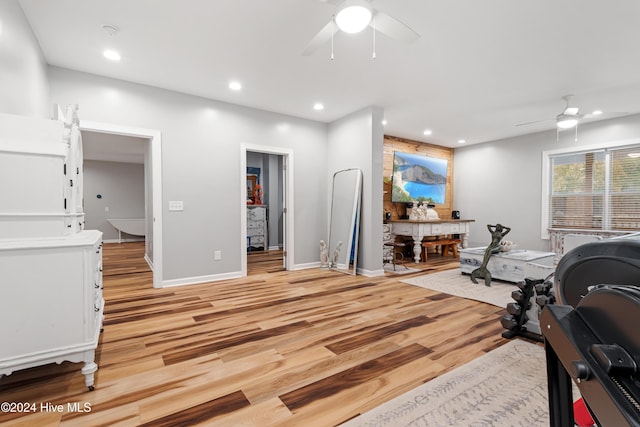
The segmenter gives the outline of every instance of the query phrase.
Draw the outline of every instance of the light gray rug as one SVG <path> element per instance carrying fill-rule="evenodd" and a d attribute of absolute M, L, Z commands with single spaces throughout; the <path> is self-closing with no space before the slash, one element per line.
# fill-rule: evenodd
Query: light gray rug
<path fill-rule="evenodd" d="M 476 284 L 470 281 L 470 276 L 461 274 L 460 269 L 454 269 L 441 272 L 414 277 L 400 281 L 401 282 L 464 298 L 483 302 L 505 308 L 508 303 L 513 302 L 511 295 L 512 291 L 519 289 L 513 284 L 494 280 L 490 287 L 485 286 L 483 280 Z"/>
<path fill-rule="evenodd" d="M 394 271 L 394 267 L 393 264 L 386 263 L 383 267 L 384 271 L 393 274 L 397 274 L 401 275 L 405 274 L 414 273 L 420 272 L 421 270 L 409 267 L 406 267 L 402 265 L 396 265 Z"/>
<path fill-rule="evenodd" d="M 549 425 L 545 354 L 543 347 L 516 339 L 470 362 L 343 424 L 342 427 L 438 427 L 442 426 L 473 427 L 487 426 L 504 427 L 523 426 L 532 427 Z"/>

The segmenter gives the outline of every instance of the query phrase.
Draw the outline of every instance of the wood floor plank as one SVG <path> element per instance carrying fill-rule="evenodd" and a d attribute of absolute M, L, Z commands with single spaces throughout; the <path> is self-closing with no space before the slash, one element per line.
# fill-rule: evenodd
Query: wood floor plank
<path fill-rule="evenodd" d="M 88 393 L 80 369 L 82 365 L 67 362 L 22 370 L 0 379 L 0 401 L 64 404 L 71 402 L 88 402 L 92 412 L 38 413 L 30 414 L 0 413 L 0 425 L 79 426 L 194 425 L 235 426 L 239 425 L 331 427 L 467 362 L 506 342 L 499 320 L 506 310 L 399 282 L 407 277 L 459 267 L 457 259 L 434 255 L 425 263 L 407 265 L 422 270 L 417 273 L 367 278 L 318 269 L 282 271 L 282 251 L 254 251 L 248 258 L 249 277 L 164 289 L 152 288 L 152 273 L 144 260 L 144 242 L 103 245 L 105 324 L 96 353 L 96 390 Z"/>
<path fill-rule="evenodd" d="M 350 388 L 373 379 L 393 369 L 399 365 L 405 364 L 426 356 L 433 351 L 418 344 L 414 344 L 370 360 L 361 364 L 325 378 L 316 382 L 280 396 L 280 398 L 294 414 L 296 410 L 315 401 L 335 394 L 344 389 Z"/>

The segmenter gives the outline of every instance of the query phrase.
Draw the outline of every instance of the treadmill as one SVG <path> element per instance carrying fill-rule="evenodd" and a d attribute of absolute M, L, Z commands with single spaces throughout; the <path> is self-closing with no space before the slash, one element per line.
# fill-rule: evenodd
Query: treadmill
<path fill-rule="evenodd" d="M 550 426 L 555 427 L 574 426 L 572 381 L 576 384 L 596 424 L 606 427 L 640 426 L 640 240 L 628 239 L 609 239 L 579 246 L 565 254 L 558 264 L 554 278 L 556 304 L 545 306 L 540 317 L 540 327 L 545 340 L 549 402 Z"/>

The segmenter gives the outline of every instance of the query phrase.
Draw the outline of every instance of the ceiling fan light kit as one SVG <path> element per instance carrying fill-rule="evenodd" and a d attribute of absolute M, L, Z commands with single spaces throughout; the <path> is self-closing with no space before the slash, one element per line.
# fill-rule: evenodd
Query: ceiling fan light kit
<path fill-rule="evenodd" d="M 373 28 L 373 51 L 372 58 L 376 58 L 375 49 L 375 39 L 378 32 L 392 39 L 409 44 L 414 42 L 421 37 L 408 26 L 395 18 L 374 8 L 369 0 L 320 0 L 336 6 L 336 12 L 328 23 L 316 34 L 302 51 L 302 55 L 307 56 L 312 54 L 327 42 L 331 41 L 331 59 L 333 59 L 333 36 L 340 31 L 351 34 L 359 33 L 369 26 Z"/>
<path fill-rule="evenodd" d="M 575 116 L 568 115 L 564 114 L 559 114 L 557 118 L 556 124 L 558 128 L 563 129 L 569 129 L 577 125 L 578 123 L 578 118 Z"/>
<path fill-rule="evenodd" d="M 365 29 L 370 23 L 372 16 L 372 10 L 370 4 L 365 0 L 346 0 L 341 6 L 335 16 L 335 22 L 339 29 L 346 33 L 353 34 L 358 33 Z"/>

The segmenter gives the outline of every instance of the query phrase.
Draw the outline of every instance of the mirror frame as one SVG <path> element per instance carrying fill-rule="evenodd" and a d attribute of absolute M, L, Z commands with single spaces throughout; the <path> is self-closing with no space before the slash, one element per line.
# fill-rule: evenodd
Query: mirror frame
<path fill-rule="evenodd" d="M 351 168 L 335 172 L 333 176 L 331 199 L 331 206 L 329 222 L 329 235 L 328 244 L 329 268 L 333 270 L 353 275 L 357 275 L 357 263 L 359 234 L 361 218 L 361 202 L 362 196 L 363 174 L 362 170 L 357 168 Z M 340 239 L 334 235 L 334 228 L 336 220 L 333 216 L 339 214 L 336 211 L 336 181 L 340 173 L 348 173 L 350 172 L 355 173 L 355 182 L 353 188 L 347 189 L 352 191 L 352 199 L 348 206 L 348 212 L 345 210 L 348 215 L 349 235 Z M 346 243 L 336 252 L 337 245 L 346 240 Z M 339 242 L 334 245 L 334 241 Z"/>
<path fill-rule="evenodd" d="M 257 182 L 257 176 L 253 175 L 247 175 L 247 193 L 246 197 L 247 201 L 247 204 L 251 204 L 255 203 L 254 189 L 255 189 Z"/>

